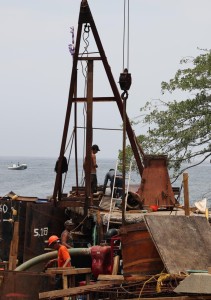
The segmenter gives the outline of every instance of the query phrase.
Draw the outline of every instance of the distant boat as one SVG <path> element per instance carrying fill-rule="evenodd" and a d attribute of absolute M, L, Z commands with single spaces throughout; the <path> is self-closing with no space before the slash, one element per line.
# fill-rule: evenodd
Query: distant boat
<path fill-rule="evenodd" d="M 11 170 L 22 170 L 27 169 L 27 165 L 25 164 L 21 164 L 17 163 L 19 164 L 13 164 L 10 166 L 8 166 L 8 169 Z"/>

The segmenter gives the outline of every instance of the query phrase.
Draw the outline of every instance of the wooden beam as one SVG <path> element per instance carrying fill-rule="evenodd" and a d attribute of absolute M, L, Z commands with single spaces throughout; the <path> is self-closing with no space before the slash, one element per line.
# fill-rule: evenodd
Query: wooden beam
<path fill-rule="evenodd" d="M 38 201 L 38 198 L 36 197 L 32 197 L 18 196 L 17 198 L 12 201 L 16 201 L 29 202 L 34 202 Z M 47 202 L 47 199 L 46 200 Z"/>
<path fill-rule="evenodd" d="M 118 255 L 117 254 L 114 258 L 113 266 L 112 275 L 117 275 L 118 273 L 120 260 L 120 256 Z"/>
<path fill-rule="evenodd" d="M 116 98 L 114 97 L 93 97 L 93 102 L 109 102 L 116 101 Z M 87 102 L 87 98 L 85 97 L 76 97 L 78 98 L 73 98 L 73 102 Z"/>
<path fill-rule="evenodd" d="M 14 270 L 16 268 L 17 260 L 18 251 L 19 237 L 19 222 L 17 221 L 15 222 L 14 223 L 13 236 L 10 247 L 9 262 L 9 270 Z"/>
<path fill-rule="evenodd" d="M 189 194 L 188 181 L 188 173 L 183 173 L 183 178 L 184 194 L 184 204 L 185 212 L 185 216 L 190 216 L 189 198 Z"/>
<path fill-rule="evenodd" d="M 39 299 L 55 299 L 61 297 L 71 296 L 75 295 L 86 294 L 93 291 L 98 291 L 101 289 L 112 287 L 115 284 L 112 282 L 108 282 L 110 283 L 104 282 L 106 283 L 99 283 L 88 285 L 81 287 L 77 287 L 60 290 L 56 290 L 45 292 L 39 293 Z"/>
<path fill-rule="evenodd" d="M 194 296 L 186 296 L 170 297 L 164 297 L 148 298 L 136 298 L 134 299 L 133 297 L 133 300 L 156 300 L 154 299 L 159 300 L 201 300 L 202 298 L 202 296 L 198 295 L 198 296 L 196 295 L 192 295 Z M 203 299 L 203 300 L 208 299 L 206 300 L 211 299 L 211 296 L 207 295 L 209 296 L 203 295 Z M 123 300 L 125 299 L 120 299 Z"/>
<path fill-rule="evenodd" d="M 120 281 L 124 281 L 124 276 L 122 275 L 111 275 L 99 274 L 98 277 L 98 281 L 109 281 L 113 280 L 117 281 L 115 280 Z"/>
<path fill-rule="evenodd" d="M 46 273 L 54 274 L 71 275 L 84 274 L 91 273 L 91 268 L 76 268 L 72 267 L 68 268 L 67 267 L 65 268 L 50 268 L 46 270 Z"/>
<path fill-rule="evenodd" d="M 79 55 L 78 59 L 79 61 L 82 60 L 86 61 L 90 60 L 94 61 L 95 60 L 102 60 L 102 58 L 100 57 L 80 57 Z"/>

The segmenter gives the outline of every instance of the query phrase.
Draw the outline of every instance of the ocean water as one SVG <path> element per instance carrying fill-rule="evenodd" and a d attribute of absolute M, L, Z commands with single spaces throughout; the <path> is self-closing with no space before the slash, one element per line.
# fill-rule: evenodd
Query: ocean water
<path fill-rule="evenodd" d="M 25 196 L 35 196 L 42 199 L 47 197 L 53 194 L 53 192 L 56 174 L 54 170 L 56 158 L 14 157 L 0 157 L 0 196 L 3 196 L 12 191 L 18 195 Z M 186 171 L 189 176 L 189 191 L 190 203 L 192 204 L 196 201 L 201 199 L 205 196 L 208 200 L 208 206 L 211 207 L 211 163 L 204 163 L 196 167 L 190 169 Z M 115 159 L 107 159 L 103 160 L 98 160 L 98 184 L 103 185 L 105 174 L 111 168 L 115 168 L 116 163 Z M 65 192 L 71 191 L 71 187 L 75 185 L 75 173 L 74 160 L 70 160 L 68 175 L 65 180 L 64 191 Z M 25 170 L 8 170 L 8 166 L 14 163 L 19 163 L 26 163 L 29 167 Z M 82 185 L 84 176 L 82 169 L 82 161 L 79 159 L 79 184 Z M 131 173 L 131 183 L 136 184 L 140 184 L 140 176 L 135 173 Z M 180 187 L 182 183 L 182 176 L 172 185 Z M 183 203 L 183 192 L 182 190 L 180 202 Z"/>
<path fill-rule="evenodd" d="M 45 158 L 25 157 L 27 158 L 19 157 L 0 157 L 0 197 L 12 191 L 18 195 L 25 196 L 35 196 L 41 198 L 45 198 L 53 194 L 54 185 L 56 176 L 54 169 L 57 158 Z M 66 192 L 70 191 L 72 186 L 76 185 L 74 160 L 70 160 L 67 176 L 63 175 L 63 180 L 65 180 L 65 183 L 63 191 Z M 111 167 L 115 168 L 115 160 L 108 160 L 97 161 L 99 167 L 98 176 L 98 184 L 103 184 L 105 174 Z M 28 165 L 27 169 L 23 170 L 9 170 L 8 167 L 14 163 L 18 163 L 22 164 L 23 163 Z M 79 160 L 78 166 L 79 168 L 79 184 L 82 185 L 84 176 L 82 166 L 82 160 Z"/>

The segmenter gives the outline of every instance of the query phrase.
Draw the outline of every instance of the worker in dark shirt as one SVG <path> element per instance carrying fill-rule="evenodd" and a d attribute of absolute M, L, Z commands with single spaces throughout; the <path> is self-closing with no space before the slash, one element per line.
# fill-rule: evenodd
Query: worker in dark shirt
<path fill-rule="evenodd" d="M 115 171 L 114 169 L 110 169 L 106 174 L 105 176 L 103 190 L 104 195 L 105 193 L 108 182 L 109 180 L 110 182 L 111 196 L 112 194 L 113 186 L 114 184 L 114 191 L 113 196 L 114 198 L 118 198 L 122 196 L 122 191 L 123 181 L 122 176 L 118 171 L 116 174 L 116 179 L 115 176 Z M 114 177 L 115 179 L 115 185 L 114 182 Z"/>
<path fill-rule="evenodd" d="M 67 247 L 68 249 L 73 247 L 73 237 L 71 231 L 73 230 L 74 224 L 72 221 L 73 220 L 68 220 L 64 223 L 65 229 L 62 233 L 61 236 L 61 244 Z"/>

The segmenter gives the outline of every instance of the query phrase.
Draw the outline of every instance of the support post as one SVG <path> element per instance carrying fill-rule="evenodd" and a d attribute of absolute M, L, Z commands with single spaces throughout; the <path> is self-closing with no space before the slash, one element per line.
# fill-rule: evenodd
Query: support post
<path fill-rule="evenodd" d="M 189 216 L 190 214 L 189 199 L 189 195 L 188 180 L 188 173 L 183 173 L 183 178 L 184 194 L 184 202 L 185 212 L 185 216 Z"/>
<path fill-rule="evenodd" d="M 9 270 L 14 270 L 16 268 L 18 252 L 19 236 L 19 222 L 17 221 L 14 222 L 13 236 L 10 247 L 9 262 Z"/>
<path fill-rule="evenodd" d="M 85 167 L 86 165 L 85 172 L 85 190 L 86 196 L 85 211 L 85 215 L 87 214 L 88 208 L 89 205 L 92 204 L 92 198 L 93 196 L 91 192 L 91 151 L 93 135 L 92 130 L 93 117 L 92 119 L 93 113 L 93 60 L 89 60 L 88 63 L 88 68 L 87 89 L 87 113 L 86 134 L 86 158 Z"/>

